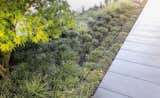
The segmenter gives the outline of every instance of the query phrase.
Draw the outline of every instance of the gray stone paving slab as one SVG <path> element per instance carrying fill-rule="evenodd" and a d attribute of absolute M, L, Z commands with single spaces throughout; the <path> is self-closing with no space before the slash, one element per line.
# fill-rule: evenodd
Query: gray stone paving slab
<path fill-rule="evenodd" d="M 134 32 L 137 32 L 138 34 L 138 31 L 141 31 L 148 33 L 149 31 L 150 33 L 153 32 L 157 33 L 155 32 L 159 33 L 160 32 L 160 28 L 159 30 L 160 26 L 150 26 L 146 27 L 142 25 L 141 25 L 135 29 L 138 30 Z M 154 24 L 153 23 L 153 25 L 154 25 Z"/>
<path fill-rule="evenodd" d="M 129 51 L 121 49 L 118 54 L 116 58 L 126 60 L 131 62 L 135 62 L 143 65 L 146 65 L 155 67 L 160 68 L 160 56 L 155 56 L 141 53 L 137 52 Z"/>
<path fill-rule="evenodd" d="M 145 31 L 137 30 L 133 32 L 131 32 L 129 36 L 143 36 L 145 39 L 145 37 L 150 38 L 148 37 L 155 38 L 160 38 L 160 33 L 158 32 L 152 32 L 152 33 L 148 31 Z"/>
<path fill-rule="evenodd" d="M 126 40 L 126 42 L 131 42 L 144 44 L 149 45 L 156 46 L 160 46 L 160 38 L 149 38 L 151 37 L 147 38 L 149 37 L 137 36 L 128 36 Z"/>
<path fill-rule="evenodd" d="M 153 55 L 160 56 L 160 46 L 156 46 L 149 44 L 148 45 L 146 44 L 136 43 L 132 42 L 128 42 L 126 41 L 123 45 L 121 49 L 124 49 L 129 50 L 135 52 L 139 52 L 148 54 Z"/>
<path fill-rule="evenodd" d="M 141 79 L 145 81 L 151 82 L 155 84 L 160 85 L 160 78 L 158 78 L 160 75 L 160 69 L 156 68 L 143 65 L 130 62 L 124 60 L 120 60 L 116 59 L 113 63 L 109 70 L 109 71 L 124 75 L 135 78 Z"/>
<path fill-rule="evenodd" d="M 109 91 L 102 88 L 98 88 L 96 93 L 95 94 L 93 98 L 133 98 L 128 96 L 121 94 L 116 93 L 118 92 Z"/>
<path fill-rule="evenodd" d="M 101 87 L 111 90 L 115 92 L 117 92 L 123 94 L 127 94 L 133 98 L 160 98 L 159 95 L 160 97 L 160 86 L 158 86 L 154 84 L 144 81 L 141 81 L 141 80 L 129 77 L 128 77 L 121 75 L 110 72 L 108 72 L 106 76 L 104 78 L 100 86 Z M 109 98 L 113 98 L 115 97 L 111 97 Z M 108 98 L 110 97 L 105 97 Z M 100 96 L 99 98 L 101 98 Z"/>

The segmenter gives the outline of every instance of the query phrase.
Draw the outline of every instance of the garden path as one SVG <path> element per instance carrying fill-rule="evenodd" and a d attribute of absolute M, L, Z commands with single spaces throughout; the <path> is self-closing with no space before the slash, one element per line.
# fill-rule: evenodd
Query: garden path
<path fill-rule="evenodd" d="M 94 96 L 94 98 L 160 98 L 160 0 L 148 0 L 147 4 L 146 5 L 138 19 L 132 29 L 116 57 L 112 64 L 101 83 L 96 92 Z"/>

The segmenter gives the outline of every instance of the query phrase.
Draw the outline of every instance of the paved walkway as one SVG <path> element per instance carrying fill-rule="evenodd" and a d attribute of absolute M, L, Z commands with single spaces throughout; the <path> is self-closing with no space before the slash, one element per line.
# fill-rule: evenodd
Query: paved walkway
<path fill-rule="evenodd" d="M 94 98 L 160 98 L 160 0 L 149 0 L 144 9 L 133 28 L 132 29 L 124 44 L 120 50 L 117 56 L 103 80 L 96 92 L 94 96 Z"/>

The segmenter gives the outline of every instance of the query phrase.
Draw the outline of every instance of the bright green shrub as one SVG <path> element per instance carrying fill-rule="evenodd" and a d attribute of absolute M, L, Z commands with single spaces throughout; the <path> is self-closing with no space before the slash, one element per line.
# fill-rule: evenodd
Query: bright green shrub
<path fill-rule="evenodd" d="M 84 33 L 82 35 L 82 39 L 81 39 L 83 43 L 86 42 L 90 42 L 92 40 L 92 36 L 90 34 Z"/>
<path fill-rule="evenodd" d="M 115 12 L 122 13 L 126 10 L 124 9 L 133 8 L 135 7 L 135 3 L 132 2 L 134 1 L 128 0 L 118 0 L 117 2 L 113 2 L 113 4 L 107 6 L 107 11 L 110 12 Z"/>
<path fill-rule="evenodd" d="M 92 39 L 92 44 L 94 47 L 98 46 L 99 42 L 97 39 Z"/>
<path fill-rule="evenodd" d="M 106 36 L 108 33 L 108 29 L 105 27 L 99 27 L 97 30 L 97 31 L 102 33 L 102 34 Z"/>
<path fill-rule="evenodd" d="M 103 57 L 103 51 L 101 50 L 95 50 L 91 52 L 90 59 L 91 61 L 96 62 Z"/>
<path fill-rule="evenodd" d="M 91 69 L 93 69 L 96 65 L 96 63 L 90 62 L 86 62 L 84 65 L 84 67 Z"/>
<path fill-rule="evenodd" d="M 59 1 L 51 0 L 41 1 L 24 1 L 22 0 L 18 2 L 16 1 L 12 1 L 1 0 L 0 3 L 0 50 L 2 57 L 2 64 L 4 67 L 8 67 L 9 65 L 10 58 L 11 52 L 15 49 L 20 46 L 24 46 L 27 41 L 31 41 L 35 43 L 43 42 L 47 42 L 52 39 L 58 39 L 61 34 L 64 30 L 68 30 L 70 28 L 74 26 L 74 22 L 72 18 L 72 15 L 70 11 L 69 6 L 66 1 L 61 0 Z M 51 6 L 45 7 L 49 4 Z M 33 9 L 34 10 L 31 10 L 31 6 Z M 61 13 L 56 13 L 59 11 Z M 35 5 L 37 7 L 33 7 Z"/>
<path fill-rule="evenodd" d="M 36 78 L 32 78 L 34 79 L 30 81 L 26 81 L 22 87 L 23 90 L 26 91 L 25 97 L 26 96 L 27 96 L 31 98 L 31 97 L 38 98 L 44 98 L 48 97 L 53 96 L 53 94 L 52 96 L 53 92 L 51 92 L 49 88 L 49 85 L 46 80 L 45 82 L 43 78 L 42 80 L 41 77 L 34 77 Z"/>
<path fill-rule="evenodd" d="M 103 33 L 99 32 L 95 32 L 93 36 L 93 37 L 99 41 L 100 42 L 104 36 L 103 37 Z"/>

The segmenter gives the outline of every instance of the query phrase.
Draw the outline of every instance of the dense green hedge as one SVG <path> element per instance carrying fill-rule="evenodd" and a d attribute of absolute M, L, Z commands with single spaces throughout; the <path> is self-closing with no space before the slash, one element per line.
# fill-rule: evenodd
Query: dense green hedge
<path fill-rule="evenodd" d="M 109 66 L 112 62 L 114 58 L 120 47 L 138 16 L 142 8 L 141 6 L 132 2 L 128 2 L 126 3 L 122 0 L 122 2 L 116 2 L 109 6 L 102 8 L 97 8 L 91 9 L 80 14 L 76 14 L 77 25 L 78 25 L 76 30 L 70 30 L 63 33 L 60 39 L 51 41 L 46 44 L 40 44 L 36 45 L 29 42 L 27 43 L 26 47 L 16 49 L 16 52 L 12 54 L 12 61 L 15 62 L 13 67 L 9 69 L 11 72 L 12 78 L 5 80 L 0 80 L 0 98 L 89 98 L 94 92 L 96 88 L 102 79 L 104 74 Z M 121 7 L 116 5 L 121 4 Z"/>

